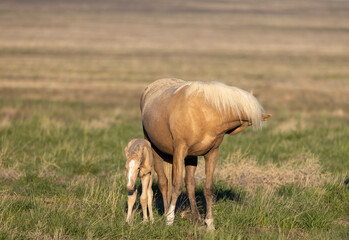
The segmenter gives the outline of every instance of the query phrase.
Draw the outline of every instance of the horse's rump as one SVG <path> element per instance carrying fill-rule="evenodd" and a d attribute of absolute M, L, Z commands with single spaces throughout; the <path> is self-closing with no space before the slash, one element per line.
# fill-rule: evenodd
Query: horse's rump
<path fill-rule="evenodd" d="M 185 81 L 180 79 L 172 78 L 167 78 L 163 79 L 160 79 L 155 81 L 147 86 L 147 87 L 143 92 L 142 94 L 140 103 L 141 111 L 143 111 L 144 102 L 146 97 L 156 97 L 163 93 L 163 91 L 167 90 L 167 89 L 172 87 L 176 87 L 182 83 L 186 82 Z"/>

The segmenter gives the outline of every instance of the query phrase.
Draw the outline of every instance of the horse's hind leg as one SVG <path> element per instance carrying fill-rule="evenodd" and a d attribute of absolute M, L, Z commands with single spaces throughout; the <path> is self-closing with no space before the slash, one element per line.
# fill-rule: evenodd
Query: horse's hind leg
<path fill-rule="evenodd" d="M 186 186 L 188 197 L 189 199 L 192 212 L 193 219 L 196 223 L 200 221 L 200 215 L 198 210 L 196 201 L 195 196 L 195 181 L 194 177 L 197 165 L 197 158 L 196 156 L 194 157 L 187 157 L 185 160 L 185 173 L 186 171 L 185 178 Z"/>
<path fill-rule="evenodd" d="M 148 189 L 148 203 L 149 217 L 152 223 L 153 223 L 154 220 L 153 215 L 152 207 L 153 193 L 152 187 L 153 173 L 151 173 L 150 176 L 149 184 Z"/>
<path fill-rule="evenodd" d="M 205 168 L 206 180 L 204 188 L 204 193 L 206 201 L 206 215 L 205 222 L 207 225 L 207 230 L 215 230 L 214 226 L 212 212 L 212 208 L 213 188 L 213 175 L 218 157 L 219 149 L 220 148 L 217 148 L 212 150 L 204 156 L 205 160 Z"/>

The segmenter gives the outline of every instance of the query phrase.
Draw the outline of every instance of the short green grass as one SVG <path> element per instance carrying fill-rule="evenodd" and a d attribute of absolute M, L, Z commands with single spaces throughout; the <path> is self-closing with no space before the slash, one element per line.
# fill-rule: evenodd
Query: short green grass
<path fill-rule="evenodd" d="M 331 238 L 342 239 L 348 237 L 349 189 L 343 183 L 343 178 L 315 187 L 305 187 L 294 185 L 285 185 L 273 190 L 259 189 L 253 195 L 242 188 L 227 187 L 223 182 L 215 182 L 216 201 L 214 207 L 214 213 L 216 229 L 215 233 L 207 233 L 203 225 L 194 225 L 190 220 L 181 219 L 179 214 L 173 227 L 166 226 L 162 216 L 161 197 L 156 182 L 152 185 L 155 192 L 154 206 L 155 224 L 143 224 L 139 203 L 131 226 L 125 223 L 127 200 L 127 192 L 125 187 L 124 160 L 122 150 L 130 138 L 141 137 L 141 126 L 137 120 L 126 121 L 116 118 L 112 124 L 103 128 L 91 128 L 82 124 L 83 118 L 89 118 L 90 107 L 82 104 L 51 103 L 47 102 L 41 103 L 37 101 L 22 103 L 18 100 L 12 103 L 32 110 L 34 114 L 28 118 L 21 118 L 11 121 L 10 125 L 0 130 L 1 161 L 0 210 L 0 236 L 4 239 L 29 238 L 114 238 L 137 239 L 146 237 L 152 239 L 214 238 L 225 239 L 254 238 L 314 238 Z M 325 117 L 326 126 L 319 131 L 318 126 L 290 133 L 272 133 L 272 122 L 262 131 L 249 131 L 233 137 L 227 136 L 222 146 L 220 159 L 226 159 L 229 153 L 239 150 L 248 156 L 254 157 L 262 164 L 266 162 L 281 162 L 305 151 L 315 152 L 328 171 L 335 173 L 344 173 L 348 167 L 346 159 L 349 151 L 344 151 L 349 142 L 343 125 L 349 122 L 330 122 Z M 204 202 L 202 184 L 197 187 L 197 195 L 202 215 L 204 218 Z M 181 210 L 188 206 L 188 201 L 184 194 L 179 203 Z M 59 119 L 55 116 L 57 109 L 64 109 L 65 113 Z M 333 139 L 326 139 L 327 132 L 333 132 Z M 334 154 L 330 149 L 337 149 Z"/>

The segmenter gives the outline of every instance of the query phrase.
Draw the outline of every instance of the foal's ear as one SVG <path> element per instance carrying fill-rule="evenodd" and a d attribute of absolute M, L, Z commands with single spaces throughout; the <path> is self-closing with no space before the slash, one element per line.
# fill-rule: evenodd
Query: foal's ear
<path fill-rule="evenodd" d="M 266 120 L 272 116 L 272 114 L 263 114 L 262 116 L 262 120 L 265 121 Z"/>
<path fill-rule="evenodd" d="M 151 147 L 151 143 L 149 141 L 145 140 L 145 141 L 149 147 Z"/>
<path fill-rule="evenodd" d="M 128 157 L 129 155 L 128 151 L 128 147 L 126 146 L 124 149 L 125 156 Z"/>

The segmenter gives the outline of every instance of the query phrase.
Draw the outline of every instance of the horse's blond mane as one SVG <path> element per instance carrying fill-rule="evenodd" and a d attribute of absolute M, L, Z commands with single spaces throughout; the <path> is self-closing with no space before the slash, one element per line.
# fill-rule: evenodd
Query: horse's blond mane
<path fill-rule="evenodd" d="M 254 128 L 261 128 L 263 124 L 262 117 L 264 110 L 262 106 L 254 96 L 248 92 L 243 90 L 236 87 L 229 86 L 219 82 L 213 81 L 209 82 L 191 81 L 187 81 L 189 82 L 184 82 L 179 85 L 176 90 L 175 93 L 182 89 L 184 90 L 187 97 L 193 94 L 197 94 L 202 93 L 206 102 L 212 106 L 216 110 L 224 117 L 228 117 L 227 116 L 231 111 L 233 115 L 238 116 L 241 121 L 242 115 L 248 118 Z"/>

